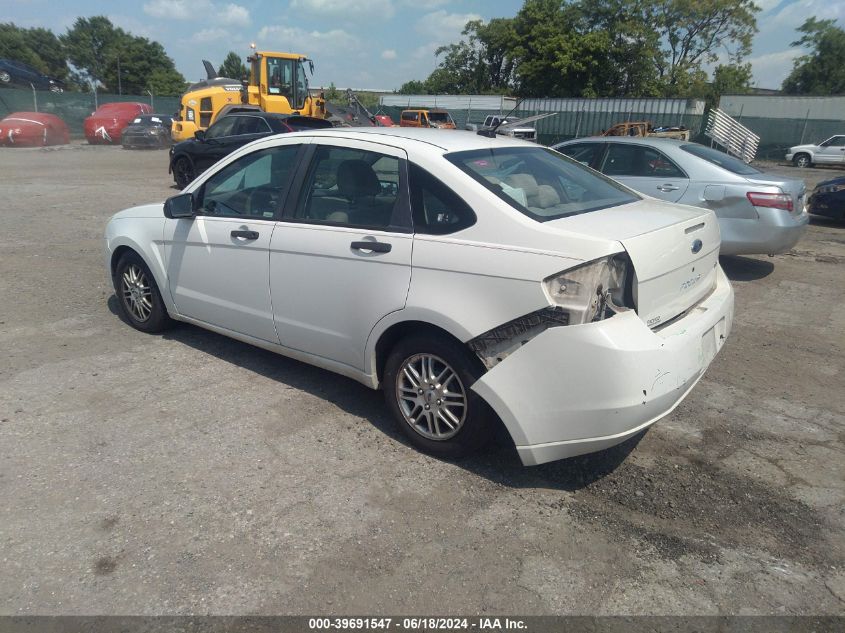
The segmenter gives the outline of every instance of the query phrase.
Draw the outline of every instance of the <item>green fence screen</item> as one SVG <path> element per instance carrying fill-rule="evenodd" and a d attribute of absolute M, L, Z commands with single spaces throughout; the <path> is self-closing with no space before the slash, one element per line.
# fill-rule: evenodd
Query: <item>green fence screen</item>
<path fill-rule="evenodd" d="M 68 125 L 72 138 L 83 138 L 83 122 L 86 117 L 90 116 L 97 106 L 109 102 L 140 102 L 151 104 L 156 113 L 172 115 L 178 111 L 180 97 L 171 97 L 118 95 L 99 93 L 61 92 L 61 93 L 3 88 L 0 92 L 0 119 L 12 112 L 40 112 L 54 114 L 63 120 Z"/>

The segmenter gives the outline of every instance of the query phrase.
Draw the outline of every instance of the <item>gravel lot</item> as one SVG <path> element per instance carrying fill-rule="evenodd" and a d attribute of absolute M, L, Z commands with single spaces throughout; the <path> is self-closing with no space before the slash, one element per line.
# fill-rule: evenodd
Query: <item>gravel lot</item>
<path fill-rule="evenodd" d="M 335 375 L 184 324 L 163 336 L 142 335 L 119 320 L 104 267 L 101 238 L 107 218 L 119 209 L 173 195 L 165 153 L 76 145 L 52 150 L 0 149 L 0 228 L 0 347 L 0 614 L 298 614 L 303 613 L 392 614 L 845 614 L 845 488 L 843 481 L 845 430 L 845 282 L 845 225 L 814 219 L 805 238 L 786 256 L 724 259 L 737 293 L 735 330 L 708 373 L 684 404 L 643 436 L 602 454 L 527 469 L 508 448 L 454 464 L 418 454 L 394 431 L 379 394 Z M 843 172 L 770 167 L 815 182 Z"/>

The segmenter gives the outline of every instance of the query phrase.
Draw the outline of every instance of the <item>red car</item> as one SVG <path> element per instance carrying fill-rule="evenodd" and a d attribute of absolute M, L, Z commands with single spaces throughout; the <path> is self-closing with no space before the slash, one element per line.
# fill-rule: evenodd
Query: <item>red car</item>
<path fill-rule="evenodd" d="M 84 120 L 84 134 L 89 144 L 120 144 L 123 129 L 133 120 L 140 115 L 153 113 L 152 107 L 148 104 L 133 102 L 114 102 L 101 105 L 93 114 Z"/>
<path fill-rule="evenodd" d="M 0 120 L 0 145 L 7 146 L 22 146 L 26 147 L 56 145 L 69 144 L 69 131 L 67 125 L 58 117 L 52 114 L 32 112 L 15 112 Z"/>

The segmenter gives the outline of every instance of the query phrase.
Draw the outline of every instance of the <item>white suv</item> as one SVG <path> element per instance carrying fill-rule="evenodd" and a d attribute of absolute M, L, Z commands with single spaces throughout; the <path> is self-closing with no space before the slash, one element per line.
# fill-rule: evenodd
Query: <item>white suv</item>
<path fill-rule="evenodd" d="M 791 147 L 785 157 L 787 161 L 791 161 L 796 167 L 809 167 L 815 164 L 837 164 L 845 166 L 845 135 L 837 135 L 817 144 L 807 144 Z"/>

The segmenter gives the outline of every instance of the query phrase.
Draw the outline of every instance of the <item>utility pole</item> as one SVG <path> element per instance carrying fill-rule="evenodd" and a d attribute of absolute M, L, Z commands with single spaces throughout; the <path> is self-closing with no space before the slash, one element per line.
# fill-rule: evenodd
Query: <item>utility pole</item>
<path fill-rule="evenodd" d="M 122 87 L 121 76 L 120 59 L 118 54 L 117 59 L 117 67 L 118 81 L 119 95 L 122 95 Z"/>

